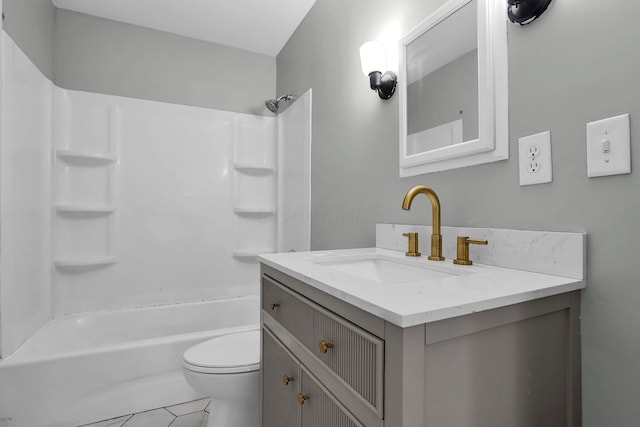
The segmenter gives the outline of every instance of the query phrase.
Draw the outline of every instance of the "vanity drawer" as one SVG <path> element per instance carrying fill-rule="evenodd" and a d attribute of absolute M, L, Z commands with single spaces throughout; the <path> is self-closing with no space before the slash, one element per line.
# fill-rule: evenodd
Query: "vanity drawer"
<path fill-rule="evenodd" d="M 262 277 L 262 309 L 281 325 L 303 345 L 319 364 L 327 369 L 342 382 L 371 410 L 382 418 L 384 351 L 384 341 L 354 324 L 291 290 L 267 276 Z"/>
<path fill-rule="evenodd" d="M 262 309 L 288 330 L 291 334 L 304 344 L 308 348 L 313 347 L 313 337 L 311 333 L 313 326 L 313 308 L 302 300 L 301 297 L 295 295 L 270 279 L 263 276 L 262 283 Z"/>

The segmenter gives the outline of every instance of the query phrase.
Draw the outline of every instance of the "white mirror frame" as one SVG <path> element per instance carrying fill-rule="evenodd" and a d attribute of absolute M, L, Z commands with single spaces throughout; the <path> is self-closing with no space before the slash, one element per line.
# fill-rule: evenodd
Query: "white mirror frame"
<path fill-rule="evenodd" d="M 479 138 L 407 156 L 407 93 L 406 46 L 472 0 L 450 0 L 400 40 L 399 98 L 400 110 L 400 154 L 399 159 L 400 177 L 405 177 L 509 159 L 508 124 L 508 68 L 507 35 L 507 2 L 503 0 L 477 0 L 478 12 L 478 84 L 479 120 L 478 124 Z"/>

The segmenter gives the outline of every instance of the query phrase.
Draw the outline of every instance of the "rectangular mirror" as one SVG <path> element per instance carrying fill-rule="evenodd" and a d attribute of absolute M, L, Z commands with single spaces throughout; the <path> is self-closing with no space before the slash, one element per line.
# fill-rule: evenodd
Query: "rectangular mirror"
<path fill-rule="evenodd" d="M 400 176 L 409 176 L 500 160 L 508 158 L 506 2 L 501 0 L 450 0 L 409 33 L 401 40 L 400 95 Z"/>

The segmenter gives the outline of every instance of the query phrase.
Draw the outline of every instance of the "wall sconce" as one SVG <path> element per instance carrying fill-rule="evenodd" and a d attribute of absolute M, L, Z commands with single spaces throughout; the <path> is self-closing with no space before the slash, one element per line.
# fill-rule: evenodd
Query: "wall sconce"
<path fill-rule="evenodd" d="M 552 0 L 507 0 L 508 5 L 508 16 L 511 22 L 517 23 L 521 25 L 525 25 L 531 23 L 541 15 L 543 14 Z"/>
<path fill-rule="evenodd" d="M 386 69 L 386 52 L 384 47 L 379 41 L 370 41 L 363 44 L 360 48 L 360 54 L 362 70 L 364 75 L 369 77 L 370 81 L 370 86 L 372 90 L 377 90 L 379 97 L 383 99 L 390 99 L 396 90 L 397 78 L 396 74 L 391 71 L 382 71 Z"/>

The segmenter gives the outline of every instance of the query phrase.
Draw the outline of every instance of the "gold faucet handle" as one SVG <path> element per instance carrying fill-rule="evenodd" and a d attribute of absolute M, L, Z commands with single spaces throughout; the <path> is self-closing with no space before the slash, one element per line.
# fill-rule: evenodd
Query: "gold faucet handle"
<path fill-rule="evenodd" d="M 473 263 L 469 258 L 469 244 L 485 245 L 489 244 L 487 240 L 478 240 L 470 239 L 466 236 L 457 236 L 457 258 L 452 262 L 459 265 L 472 265 Z"/>
<path fill-rule="evenodd" d="M 413 232 L 415 233 L 403 233 L 403 237 L 404 236 L 408 238 L 408 251 L 404 254 L 407 256 L 413 257 L 417 257 L 421 256 L 421 254 L 418 250 L 419 243 L 418 234 L 418 233 Z"/>

